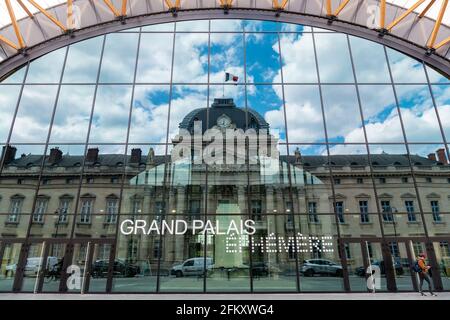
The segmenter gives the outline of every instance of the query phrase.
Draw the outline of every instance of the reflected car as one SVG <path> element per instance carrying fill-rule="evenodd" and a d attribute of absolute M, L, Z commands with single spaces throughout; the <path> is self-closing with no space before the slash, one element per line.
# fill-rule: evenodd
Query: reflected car
<path fill-rule="evenodd" d="M 59 258 L 51 256 L 47 257 L 47 264 L 46 266 L 42 265 L 42 258 L 40 257 L 31 257 L 27 258 L 27 262 L 24 271 L 24 276 L 34 276 L 38 274 L 39 268 L 43 268 L 46 267 L 51 270 L 52 269 L 58 264 L 58 259 Z M 15 274 L 17 268 L 17 264 L 15 263 L 16 264 L 11 264 L 6 266 L 5 271 L 11 275 Z"/>
<path fill-rule="evenodd" d="M 172 266 L 170 274 L 177 277 L 192 276 L 202 276 L 205 272 L 205 259 L 202 257 L 198 257 L 196 258 L 192 258 L 188 259 L 182 263 Z M 212 270 L 213 266 L 213 258 L 206 258 L 206 270 L 208 271 Z"/>
<path fill-rule="evenodd" d="M 114 261 L 113 276 L 133 277 L 141 273 L 139 267 L 125 261 L 121 259 L 117 259 Z M 95 278 L 102 277 L 106 277 L 108 274 L 109 260 L 97 260 L 93 263 L 92 276 Z"/>
<path fill-rule="evenodd" d="M 395 270 L 397 275 L 403 275 L 404 273 L 404 269 L 400 261 L 395 261 Z M 385 266 L 384 261 L 374 261 L 371 266 L 375 266 L 380 268 L 380 270 L 381 274 L 385 274 Z M 362 266 L 359 267 L 355 269 L 355 274 L 361 277 L 364 277 L 366 274 L 366 268 Z"/>
<path fill-rule="evenodd" d="M 322 259 L 307 259 L 309 260 L 304 260 L 300 267 L 300 273 L 307 277 L 312 277 L 316 275 L 325 276 L 332 276 L 343 277 L 343 271 L 342 266 L 330 260 Z"/>

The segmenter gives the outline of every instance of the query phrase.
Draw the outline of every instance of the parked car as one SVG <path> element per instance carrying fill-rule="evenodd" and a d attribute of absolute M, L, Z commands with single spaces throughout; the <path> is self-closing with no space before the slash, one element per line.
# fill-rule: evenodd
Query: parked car
<path fill-rule="evenodd" d="M 342 266 L 332 261 L 324 259 L 307 259 L 309 260 L 304 260 L 300 267 L 300 273 L 305 276 L 310 277 L 317 275 L 335 276 L 339 277 L 343 277 L 343 271 Z"/>
<path fill-rule="evenodd" d="M 381 274 L 385 274 L 385 266 L 384 261 L 373 261 L 371 266 L 375 266 L 380 268 L 380 270 Z M 403 275 L 404 273 L 404 269 L 401 262 L 399 261 L 395 261 L 395 270 L 397 275 Z M 364 277 L 366 274 L 366 268 L 362 266 L 359 267 L 355 269 L 355 274 L 361 277 Z"/>
<path fill-rule="evenodd" d="M 114 262 L 113 275 L 118 276 L 129 277 L 133 277 L 141 273 L 139 267 L 125 261 L 121 259 L 116 259 Z M 95 277 L 106 277 L 108 273 L 109 264 L 109 260 L 103 259 L 105 260 L 97 260 L 93 263 L 92 276 Z"/>
<path fill-rule="evenodd" d="M 50 270 L 54 268 L 58 263 L 58 259 L 59 258 L 51 256 L 47 257 L 47 264 L 43 266 L 42 260 L 44 260 L 40 257 L 31 257 L 27 258 L 27 262 L 24 271 L 24 276 L 34 276 L 38 274 L 39 268 L 45 268 L 45 267 Z M 11 275 L 11 276 L 15 274 L 17 268 L 17 264 L 15 263 L 6 266 L 5 271 Z"/>
<path fill-rule="evenodd" d="M 205 258 L 201 257 L 192 258 L 188 259 L 181 264 L 173 265 L 170 272 L 171 275 L 175 275 L 176 277 L 191 276 L 202 276 L 205 272 Z M 211 270 L 213 266 L 213 258 L 206 258 L 206 270 Z"/>

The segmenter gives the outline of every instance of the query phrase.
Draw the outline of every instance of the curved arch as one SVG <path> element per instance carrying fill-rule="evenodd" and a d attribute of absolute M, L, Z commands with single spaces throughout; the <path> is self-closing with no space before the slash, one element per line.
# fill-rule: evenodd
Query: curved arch
<path fill-rule="evenodd" d="M 422 61 L 450 77 L 450 62 L 445 56 L 437 54 L 428 54 L 425 47 L 391 33 L 381 36 L 379 31 L 351 22 L 340 20 L 331 21 L 328 17 L 295 12 L 285 12 L 277 18 L 273 10 L 263 9 L 250 9 L 234 8 L 225 16 L 222 9 L 207 8 L 209 9 L 197 9 L 183 10 L 176 16 L 166 12 L 155 13 L 104 22 L 45 40 L 27 49 L 23 54 L 19 53 L 10 56 L 0 64 L 0 80 L 4 78 L 29 61 L 37 58 L 62 47 L 97 36 L 132 28 L 155 24 L 183 21 L 213 19 L 239 19 L 269 21 L 273 21 L 298 24 L 326 29 L 359 37 L 382 44 Z"/>

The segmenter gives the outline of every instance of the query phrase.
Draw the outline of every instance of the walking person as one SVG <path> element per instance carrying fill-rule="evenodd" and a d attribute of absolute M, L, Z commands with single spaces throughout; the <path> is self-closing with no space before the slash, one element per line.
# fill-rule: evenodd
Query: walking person
<path fill-rule="evenodd" d="M 420 281 L 419 292 L 420 292 L 422 296 L 426 296 L 426 294 L 424 294 L 422 289 L 424 281 L 428 282 L 429 291 L 432 297 L 433 296 L 438 296 L 432 291 L 432 287 L 431 280 L 429 274 L 431 267 L 432 266 L 427 265 L 426 262 L 426 254 L 422 253 L 418 255 L 417 260 L 414 266 L 414 271 L 418 274 Z"/>

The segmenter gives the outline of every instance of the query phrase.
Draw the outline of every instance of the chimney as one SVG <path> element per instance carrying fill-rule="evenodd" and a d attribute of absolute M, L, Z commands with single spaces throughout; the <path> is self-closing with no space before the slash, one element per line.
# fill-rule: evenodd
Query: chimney
<path fill-rule="evenodd" d="M 9 145 L 5 146 L 3 146 L 2 153 L 2 158 L 4 158 L 4 163 L 7 164 L 11 163 L 15 158 L 16 153 L 17 149 L 16 148 Z"/>
<path fill-rule="evenodd" d="M 138 148 L 134 148 L 136 149 L 132 149 L 131 154 L 130 164 L 131 163 L 135 163 L 139 164 L 141 162 L 142 150 Z"/>
<path fill-rule="evenodd" d="M 86 162 L 94 163 L 95 162 L 98 160 L 99 149 L 97 148 L 92 148 L 88 149 L 87 157 L 86 158 Z"/>
<path fill-rule="evenodd" d="M 59 162 L 62 160 L 62 156 L 63 154 L 61 150 L 58 149 L 60 148 L 52 148 L 50 151 L 50 155 L 48 161 L 49 159 L 50 164 L 54 164 Z"/>
<path fill-rule="evenodd" d="M 438 161 L 445 165 L 448 164 L 447 159 L 445 152 L 445 150 L 446 149 L 442 148 L 436 151 L 438 157 Z"/>
<path fill-rule="evenodd" d="M 435 153 L 431 153 L 430 154 L 429 153 L 427 157 L 429 160 L 436 161 L 437 161 L 436 156 L 436 154 Z"/>

